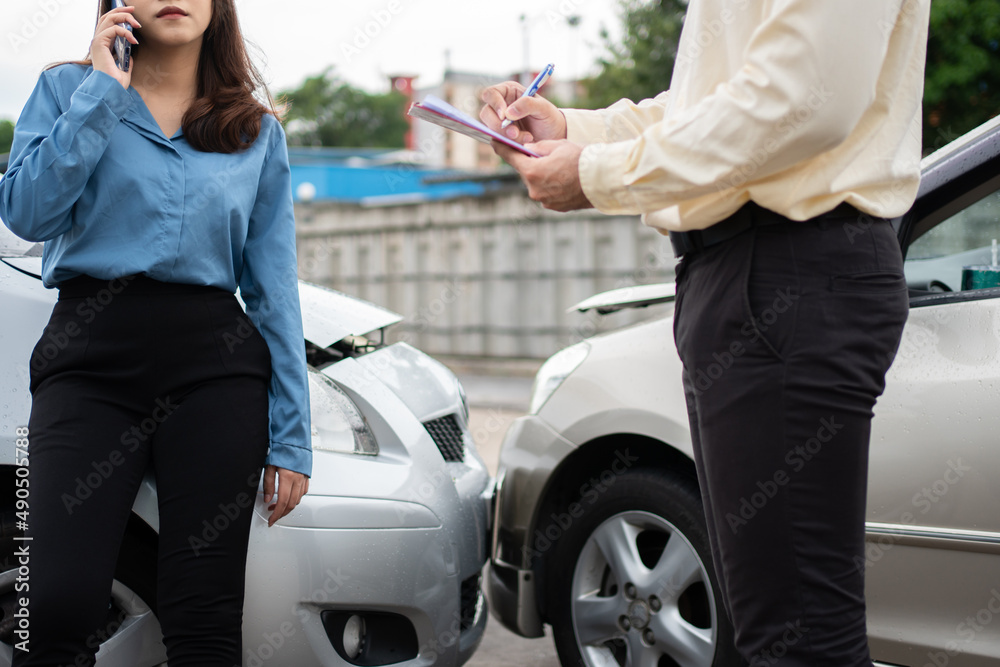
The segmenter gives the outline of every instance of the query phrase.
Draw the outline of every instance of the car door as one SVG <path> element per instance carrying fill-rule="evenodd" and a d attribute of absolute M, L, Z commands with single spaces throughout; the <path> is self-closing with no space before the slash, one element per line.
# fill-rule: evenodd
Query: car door
<path fill-rule="evenodd" d="M 906 273 L 911 289 L 911 309 L 899 351 L 888 375 L 886 391 L 876 407 L 871 446 L 866 559 L 856 566 L 865 568 L 871 648 L 876 662 L 912 667 L 984 667 L 1000 661 L 1000 288 L 963 289 L 963 273 L 997 281 L 992 270 L 965 270 L 969 266 L 991 265 L 994 239 L 1000 239 L 1000 159 L 977 157 L 963 166 L 959 155 L 951 157 L 948 177 L 933 175 L 934 186 L 903 224 L 902 238 L 908 239 Z"/>

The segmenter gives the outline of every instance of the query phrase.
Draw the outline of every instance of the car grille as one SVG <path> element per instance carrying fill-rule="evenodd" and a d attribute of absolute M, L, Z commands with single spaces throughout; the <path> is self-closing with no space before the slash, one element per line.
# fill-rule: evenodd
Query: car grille
<path fill-rule="evenodd" d="M 446 461 L 455 462 L 460 462 L 464 461 L 465 444 L 461 427 L 455 415 L 447 415 L 447 416 L 424 423 L 425 428 L 431 436 Z"/>
<path fill-rule="evenodd" d="M 461 585 L 461 632 L 465 632 L 474 626 L 481 612 L 481 602 L 482 598 L 481 585 L 481 574 L 477 574 L 464 580 Z"/>

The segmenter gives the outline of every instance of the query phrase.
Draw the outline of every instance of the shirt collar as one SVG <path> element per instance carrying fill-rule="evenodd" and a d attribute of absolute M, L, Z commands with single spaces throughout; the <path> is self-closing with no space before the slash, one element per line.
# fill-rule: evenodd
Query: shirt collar
<path fill-rule="evenodd" d="M 141 96 L 134 87 L 129 86 L 128 92 L 133 101 L 122 119 L 137 131 L 151 140 L 171 148 L 176 149 L 171 139 L 176 139 L 184 135 L 181 127 L 169 140 L 163 133 Z"/>

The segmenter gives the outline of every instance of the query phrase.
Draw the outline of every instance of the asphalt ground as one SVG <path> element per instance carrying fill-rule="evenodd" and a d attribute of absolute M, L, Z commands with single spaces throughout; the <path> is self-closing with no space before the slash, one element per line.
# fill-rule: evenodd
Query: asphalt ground
<path fill-rule="evenodd" d="M 532 378 L 459 375 L 470 401 L 470 429 L 491 474 L 495 475 L 503 436 L 511 423 L 526 412 Z M 491 614 L 481 645 L 470 661 L 466 663 L 467 667 L 560 667 L 548 627 L 546 637 L 535 639 L 526 639 L 507 630 Z"/>

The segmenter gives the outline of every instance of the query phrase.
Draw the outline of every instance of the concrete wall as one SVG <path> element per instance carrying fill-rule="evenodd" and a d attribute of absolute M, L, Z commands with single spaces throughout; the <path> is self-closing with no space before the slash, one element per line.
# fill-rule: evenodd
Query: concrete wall
<path fill-rule="evenodd" d="M 518 190 L 492 196 L 394 206 L 373 207 L 321 204 L 297 206 L 299 277 L 374 302 L 404 315 L 407 320 L 391 329 L 393 339 L 404 339 L 432 355 L 540 359 L 591 334 L 652 316 L 646 308 L 606 316 L 565 312 L 570 306 L 596 293 L 618 287 L 672 281 L 675 262 L 668 239 L 631 216 L 605 216 L 592 210 L 564 215 L 546 211 Z"/>

